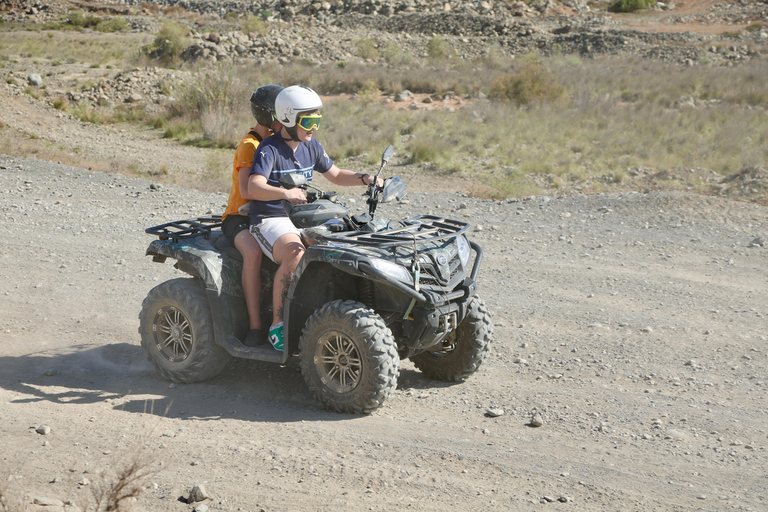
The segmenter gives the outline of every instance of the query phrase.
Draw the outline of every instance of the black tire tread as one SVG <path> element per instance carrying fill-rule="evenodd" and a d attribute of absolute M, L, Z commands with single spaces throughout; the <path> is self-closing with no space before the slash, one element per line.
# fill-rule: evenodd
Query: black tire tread
<path fill-rule="evenodd" d="M 160 284 L 151 290 L 143 301 L 141 311 L 139 315 L 140 325 L 141 344 L 147 355 L 147 359 L 161 376 L 167 380 L 179 383 L 191 383 L 205 381 L 220 373 L 229 360 L 228 352 L 215 343 L 212 318 L 210 308 L 203 284 L 199 279 L 189 278 L 177 278 Z M 194 334 L 192 352 L 186 360 L 178 363 L 172 363 L 159 354 L 154 344 L 152 326 L 157 310 L 165 305 L 173 305 L 182 311 L 189 320 Z"/>
<path fill-rule="evenodd" d="M 400 361 L 394 337 L 382 318 L 359 302 L 338 300 L 327 303 L 314 312 L 307 321 L 301 337 L 299 346 L 301 371 L 308 388 L 327 409 L 339 413 L 356 413 L 368 414 L 379 408 L 396 388 L 399 374 Z M 363 379 L 354 391 L 340 395 L 324 386 L 317 375 L 313 359 L 315 342 L 326 329 L 338 329 L 342 326 L 354 330 L 357 338 L 363 340 L 365 346 L 358 346 L 365 363 Z"/>
<path fill-rule="evenodd" d="M 412 362 L 426 377 L 437 380 L 455 382 L 463 380 L 475 373 L 489 354 L 491 350 L 493 331 L 489 312 L 483 300 L 479 297 L 475 296 L 469 306 L 469 312 L 456 331 L 456 347 L 452 352 L 443 354 L 437 357 L 428 351 L 423 352 L 411 357 Z"/>

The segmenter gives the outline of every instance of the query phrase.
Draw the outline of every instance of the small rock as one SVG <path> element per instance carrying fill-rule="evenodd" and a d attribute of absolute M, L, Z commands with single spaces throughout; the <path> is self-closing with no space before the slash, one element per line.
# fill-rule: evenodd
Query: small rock
<path fill-rule="evenodd" d="M 51 429 L 49 426 L 45 425 L 40 425 L 34 430 L 39 434 L 44 435 L 48 435 L 51 433 Z"/>
<path fill-rule="evenodd" d="M 486 411 L 486 415 L 490 417 L 499 417 L 503 415 L 504 415 L 505 411 L 503 409 L 499 408 L 491 408 Z"/>
<path fill-rule="evenodd" d="M 40 86 L 44 83 L 40 75 L 35 73 L 30 73 L 27 78 L 29 84 L 35 86 Z"/>
<path fill-rule="evenodd" d="M 202 484 L 196 484 L 192 489 L 187 499 L 187 503 L 194 503 L 201 502 L 209 498 L 209 496 Z"/>
<path fill-rule="evenodd" d="M 401 91 L 397 96 L 395 100 L 396 101 L 407 101 L 412 98 L 414 97 L 413 93 L 410 91 L 406 89 L 406 90 Z"/>
<path fill-rule="evenodd" d="M 64 502 L 60 500 L 56 499 L 52 499 L 43 497 L 38 497 L 34 498 L 34 505 L 44 506 L 61 507 L 64 507 Z"/>
<path fill-rule="evenodd" d="M 532 426 L 537 427 L 541 427 L 543 424 L 543 420 L 542 416 L 538 413 L 534 413 L 530 422 Z"/>

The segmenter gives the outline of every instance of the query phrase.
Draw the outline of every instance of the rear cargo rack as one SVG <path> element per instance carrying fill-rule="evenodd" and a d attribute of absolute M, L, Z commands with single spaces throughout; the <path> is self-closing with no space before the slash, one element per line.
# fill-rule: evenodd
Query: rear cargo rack
<path fill-rule="evenodd" d="M 209 240 L 212 230 L 221 226 L 221 216 L 215 215 L 207 217 L 201 217 L 194 219 L 171 222 L 145 229 L 145 232 L 152 235 L 158 236 L 160 240 L 166 240 L 170 239 L 176 242 L 183 239 L 188 239 L 202 237 Z"/>
<path fill-rule="evenodd" d="M 469 226 L 468 223 L 432 215 L 421 215 L 401 221 L 390 223 L 397 226 L 382 231 L 374 232 L 359 231 L 343 232 L 336 232 L 322 236 L 326 241 L 337 243 L 346 243 L 384 247 L 398 246 L 402 245 L 437 241 L 442 239 L 455 237 L 467 230 Z"/>

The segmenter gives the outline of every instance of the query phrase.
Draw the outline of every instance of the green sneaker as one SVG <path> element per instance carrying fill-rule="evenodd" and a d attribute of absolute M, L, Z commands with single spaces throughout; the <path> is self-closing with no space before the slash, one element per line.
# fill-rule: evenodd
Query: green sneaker
<path fill-rule="evenodd" d="M 269 340 L 275 350 L 283 351 L 284 347 L 284 340 L 283 342 L 284 331 L 283 322 L 279 322 L 279 323 L 271 327 L 269 331 Z"/>

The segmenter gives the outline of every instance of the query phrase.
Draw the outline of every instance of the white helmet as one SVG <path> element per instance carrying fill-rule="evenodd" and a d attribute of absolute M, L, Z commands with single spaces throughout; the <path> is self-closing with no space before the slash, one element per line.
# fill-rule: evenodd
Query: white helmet
<path fill-rule="evenodd" d="M 275 100 L 275 115 L 277 120 L 286 128 L 294 128 L 299 113 L 317 110 L 322 107 L 322 102 L 318 94 L 308 87 L 297 85 L 293 85 L 282 90 L 277 96 Z"/>

